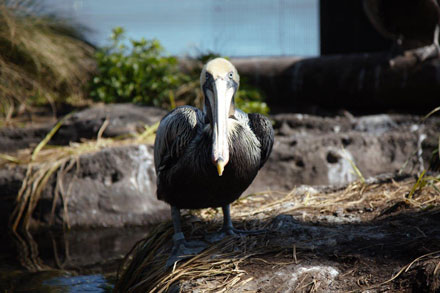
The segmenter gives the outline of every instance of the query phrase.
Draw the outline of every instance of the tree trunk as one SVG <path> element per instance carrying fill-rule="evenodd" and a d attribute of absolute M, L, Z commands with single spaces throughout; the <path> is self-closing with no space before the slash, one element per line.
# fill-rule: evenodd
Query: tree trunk
<path fill-rule="evenodd" d="M 429 59 L 423 62 L 418 61 L 417 51 L 408 51 L 403 55 L 391 58 L 388 52 L 361 54 L 337 55 L 304 59 L 274 59 L 270 63 L 267 59 L 253 65 L 241 60 L 234 60 L 239 72 L 249 79 L 251 83 L 261 87 L 267 93 L 267 102 L 272 109 L 278 110 L 299 112 L 304 111 L 313 112 L 314 108 L 330 110 L 339 110 L 343 109 L 359 113 L 371 113 L 387 111 L 402 111 L 412 113 L 425 113 L 440 105 L 440 58 Z"/>

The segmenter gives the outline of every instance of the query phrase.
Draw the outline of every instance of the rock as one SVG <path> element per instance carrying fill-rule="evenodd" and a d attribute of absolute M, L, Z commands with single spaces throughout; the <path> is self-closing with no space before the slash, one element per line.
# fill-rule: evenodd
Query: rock
<path fill-rule="evenodd" d="M 165 110 L 154 107 L 141 106 L 130 104 L 113 104 L 109 105 L 97 105 L 74 114 L 66 120 L 49 143 L 50 144 L 65 145 L 71 142 L 77 142 L 84 138 L 89 139 L 97 137 L 98 132 L 107 118 L 109 123 L 102 135 L 105 137 L 113 137 L 121 135 L 134 134 L 136 131 L 143 130 L 145 125 L 151 125 L 157 122 L 166 114 Z M 53 122 L 43 126 L 22 128 L 0 128 L 0 152 L 12 152 L 24 148 L 35 146 L 39 143 L 54 126 Z"/>
<path fill-rule="evenodd" d="M 307 284 L 314 282 L 319 285 L 319 292 L 324 292 L 333 289 L 333 284 L 336 278 L 340 273 L 335 264 L 331 265 L 324 265 L 318 262 L 311 265 L 293 264 L 275 268 L 250 281 L 246 285 L 229 289 L 228 292 L 244 292 L 248 291 L 259 292 L 273 292 L 274 289 L 280 292 L 298 292 L 298 288 Z"/>
<path fill-rule="evenodd" d="M 54 225 L 61 225 L 65 223 L 72 227 L 122 227 L 128 225 L 144 225 L 163 220 L 169 217 L 169 209 L 167 204 L 156 199 L 155 188 L 155 177 L 153 163 L 152 146 L 140 145 L 108 148 L 96 153 L 82 155 L 75 161 L 72 169 L 63 176 L 56 178 L 52 177 L 43 192 L 34 211 L 30 227 L 46 226 L 52 223 L 51 218 L 55 219 Z M 0 187 L 7 187 L 2 190 L 1 198 L 2 202 L 2 214 L 5 218 L 3 223 L 8 223 L 5 217 L 9 217 L 15 204 L 15 199 L 25 174 L 25 168 L 0 169 Z M 62 179 L 61 197 L 56 200 L 54 217 L 52 217 L 52 208 L 55 195 L 56 181 Z M 66 203 L 67 209 L 63 208 Z"/>
<path fill-rule="evenodd" d="M 81 138 L 92 138 L 96 137 L 106 118 L 109 123 L 103 133 L 103 137 L 113 137 L 130 134 L 135 134 L 143 131 L 145 126 L 149 126 L 159 121 L 167 112 L 161 108 L 142 106 L 131 104 L 109 104 L 107 105 L 98 105 L 74 114 L 66 121 L 53 138 L 53 143 L 63 145 L 67 144 L 72 141 L 80 141 Z"/>
<path fill-rule="evenodd" d="M 381 115 L 371 115 L 358 118 L 355 123 L 355 130 L 363 132 L 367 132 L 372 134 L 379 135 L 397 128 L 397 125 L 392 119 L 389 115 L 383 114 Z"/>
<path fill-rule="evenodd" d="M 7 127 L 5 128 L 0 128 L 0 152 L 13 152 L 19 149 L 27 148 L 31 146 L 34 146 L 44 138 L 46 134 L 50 131 L 50 127 L 41 127 L 19 128 L 11 128 Z"/>
<path fill-rule="evenodd" d="M 433 150 L 437 147 L 440 119 L 432 117 L 422 124 L 419 117 L 407 115 L 378 115 L 354 117 L 347 113 L 343 116 L 333 117 L 321 117 L 299 114 L 279 114 L 273 116 L 276 137 L 272 155 L 251 186 L 244 194 L 266 190 L 287 191 L 298 185 L 332 185 L 339 186 L 357 179 L 361 173 L 365 179 L 386 173 L 396 174 L 401 168 L 404 173 L 414 174 L 425 168 Z M 140 225 L 152 222 L 168 217 L 167 205 L 156 200 L 155 189 L 155 177 L 151 145 L 136 145 L 120 147 L 109 148 L 93 154 L 82 155 L 78 160 L 80 168 L 74 168 L 65 175 L 63 180 L 64 192 L 70 191 L 67 200 L 67 218 L 60 198 L 57 203 L 55 218 L 58 224 L 67 219 L 70 225 L 75 226 L 120 227 L 126 225 Z M 129 134 L 138 127 L 158 121 L 165 111 L 152 108 L 129 105 L 112 105 L 91 108 L 76 114 L 69 118 L 54 141 L 65 144 L 70 139 L 78 140 L 95 136 L 107 116 L 110 122 L 104 134 L 109 136 Z M 0 169 L 0 197 L 4 204 L 1 209 L 5 224 L 13 208 L 15 198 L 25 174 L 25 167 Z M 47 186 L 34 214 L 35 224 L 49 224 L 56 182 L 52 179 Z M 355 167 L 361 172 L 356 174 Z"/>
<path fill-rule="evenodd" d="M 21 186 L 23 180 L 25 176 L 26 171 L 24 167 L 19 166 L 17 167 L 11 167 L 0 169 L 0 227 L 0 231 L 6 228 L 8 224 L 10 216 L 15 206 L 15 202 L 17 194 Z"/>
<path fill-rule="evenodd" d="M 375 115 L 356 118 L 348 117 L 323 118 L 319 117 L 299 114 L 282 114 L 274 116 L 276 137 L 272 155 L 257 177 L 253 184 L 247 192 L 255 192 L 267 189 L 285 191 L 301 184 L 316 185 L 326 185 L 331 184 L 342 185 L 352 181 L 358 179 L 354 166 L 358 169 L 364 178 L 372 177 L 385 173 L 396 173 L 401 170 L 405 173 L 415 173 L 425 168 L 438 139 L 438 129 L 440 129 L 440 119 L 434 119 L 421 124 L 419 117 L 406 115 Z"/>
<path fill-rule="evenodd" d="M 156 191 L 153 157 L 153 147 L 144 145 L 109 148 L 93 154 L 81 156 L 77 166 L 66 174 L 63 178 L 63 186 L 70 188 L 69 194 L 66 190 L 67 210 L 67 219 L 65 215 L 61 200 L 57 201 L 56 218 L 66 220 L 70 226 L 93 227 L 120 227 L 128 225 L 143 225 L 160 221 L 169 217 L 168 205 L 156 199 Z M 54 193 L 52 188 L 47 188 L 36 209 L 36 219 L 45 223 L 49 222 Z"/>

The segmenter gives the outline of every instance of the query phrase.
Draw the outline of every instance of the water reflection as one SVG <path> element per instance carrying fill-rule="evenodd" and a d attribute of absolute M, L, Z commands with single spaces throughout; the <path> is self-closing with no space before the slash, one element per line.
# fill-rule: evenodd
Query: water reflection
<path fill-rule="evenodd" d="M 17 233 L 11 233 L 6 237 L 7 233 L 3 233 L 0 244 L 0 291 L 12 292 L 19 291 L 46 292 L 110 292 L 120 261 L 135 243 L 146 235 L 148 229 L 144 227 L 137 228 L 84 230 L 58 231 L 44 231 L 34 234 L 24 231 Z"/>
<path fill-rule="evenodd" d="M 62 277 L 57 277 L 44 281 L 43 285 L 49 287 L 54 290 L 68 290 L 68 292 L 111 292 L 113 285 L 109 284 L 107 279 L 101 275 L 89 275 L 87 276 L 74 276 L 70 277 L 66 276 Z"/>
<path fill-rule="evenodd" d="M 36 272 L 50 269 L 50 266 L 44 265 L 43 261 L 39 257 L 39 251 L 37 242 L 33 239 L 32 234 L 28 231 L 14 231 L 10 234 L 13 241 L 15 242 L 17 250 L 17 259 L 24 268 L 31 272 Z"/>

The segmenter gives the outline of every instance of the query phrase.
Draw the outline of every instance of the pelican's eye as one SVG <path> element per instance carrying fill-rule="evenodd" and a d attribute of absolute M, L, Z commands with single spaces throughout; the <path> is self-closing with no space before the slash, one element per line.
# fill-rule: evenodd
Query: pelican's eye
<path fill-rule="evenodd" d="M 233 71 L 229 72 L 228 77 L 231 79 L 233 79 L 233 72 L 231 72 Z"/>

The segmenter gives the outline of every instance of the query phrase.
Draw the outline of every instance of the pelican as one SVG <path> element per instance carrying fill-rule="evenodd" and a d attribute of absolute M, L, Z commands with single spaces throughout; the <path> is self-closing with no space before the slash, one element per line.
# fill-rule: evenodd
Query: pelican
<path fill-rule="evenodd" d="M 190 106 L 178 107 L 165 115 L 158 126 L 154 147 L 155 168 L 157 176 L 157 197 L 170 205 L 174 231 L 173 239 L 174 243 L 173 254 L 195 254 L 203 249 L 186 241 L 181 228 L 180 209 L 196 209 L 221 207 L 223 212 L 223 225 L 220 233 L 232 235 L 247 232 L 235 229 L 232 224 L 230 213 L 230 204 L 237 199 L 251 183 L 270 155 L 274 139 L 274 133 L 270 120 L 261 114 L 247 114 L 235 107 L 234 97 L 239 85 L 239 76 L 235 67 L 227 59 L 217 58 L 208 62 L 203 68 L 200 78 L 200 83 L 204 98 L 203 110 Z"/>
<path fill-rule="evenodd" d="M 414 49 L 421 48 L 413 53 L 421 61 L 434 57 L 438 57 L 440 52 L 438 40 L 440 13 L 440 8 L 436 0 L 364 0 L 363 3 L 365 13 L 373 26 L 383 37 L 393 40 L 402 50 Z"/>

